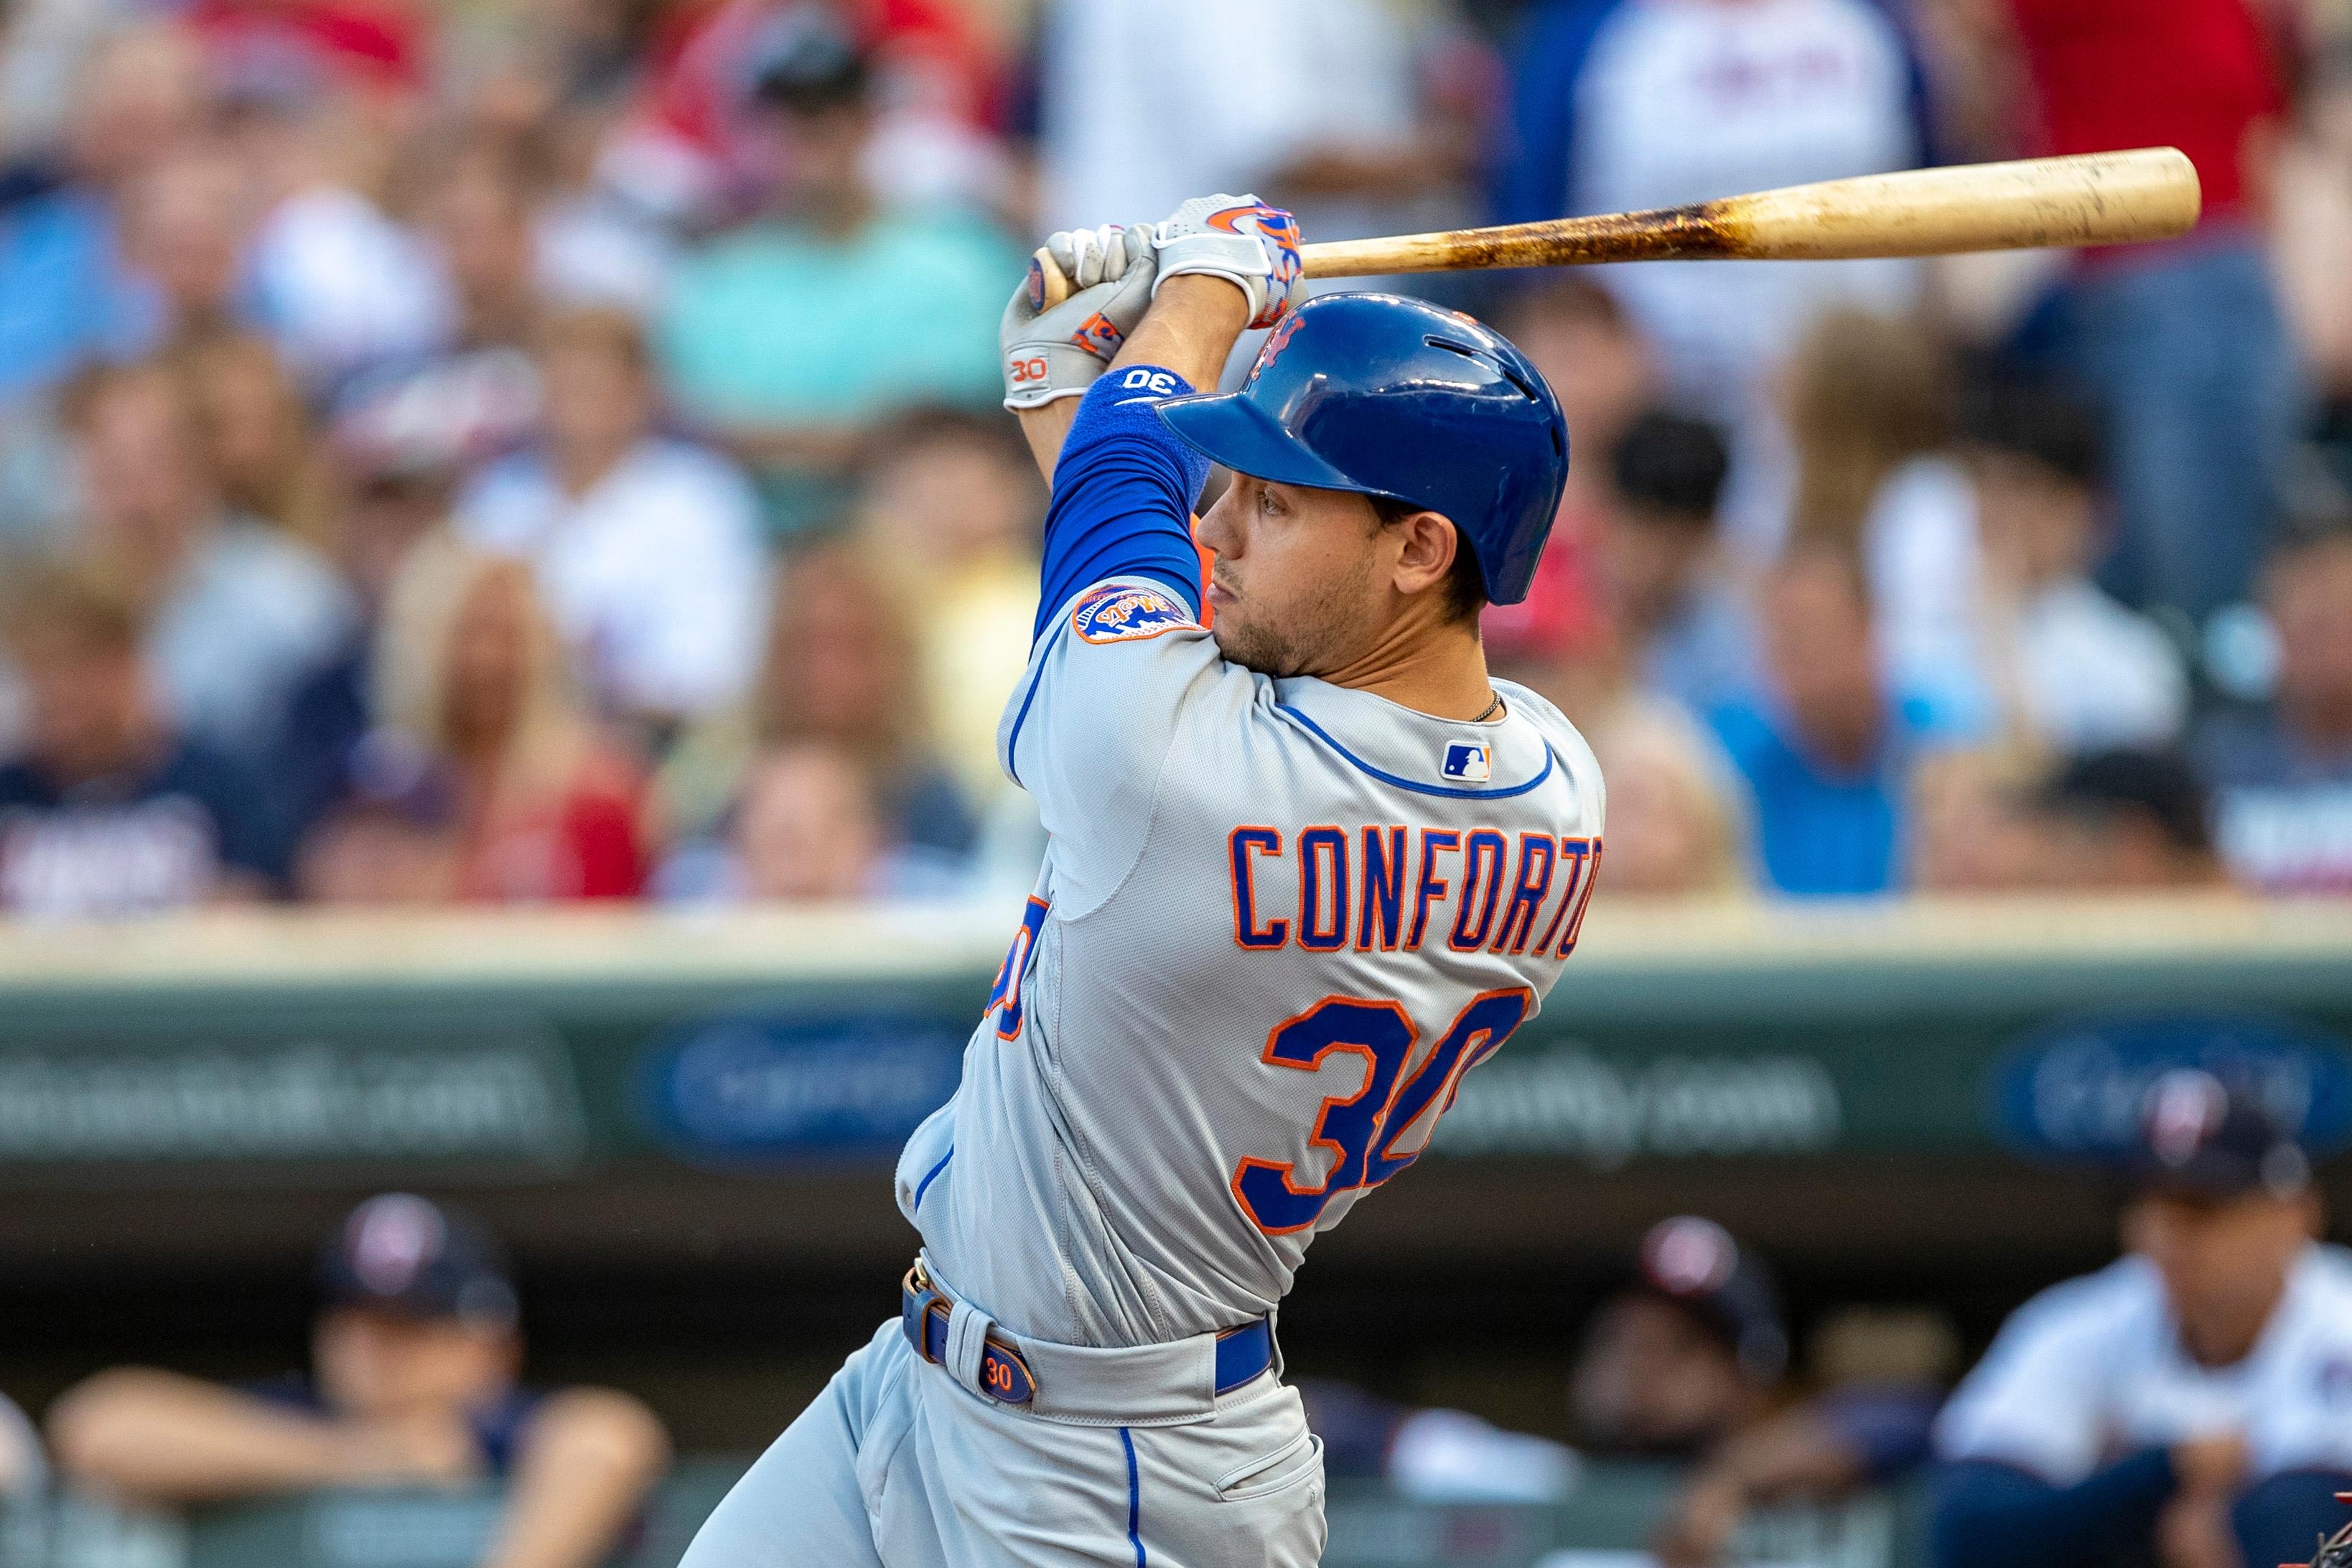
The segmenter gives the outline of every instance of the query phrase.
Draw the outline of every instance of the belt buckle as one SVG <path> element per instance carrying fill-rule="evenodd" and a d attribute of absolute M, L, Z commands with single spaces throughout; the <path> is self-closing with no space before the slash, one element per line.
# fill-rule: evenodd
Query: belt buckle
<path fill-rule="evenodd" d="M 919 1359 L 935 1365 L 941 1364 L 939 1358 L 932 1354 L 929 1347 L 929 1323 L 934 1311 L 951 1317 L 952 1306 L 932 1282 L 920 1258 L 909 1268 L 903 1283 L 904 1290 L 922 1300 L 912 1341 Z"/>

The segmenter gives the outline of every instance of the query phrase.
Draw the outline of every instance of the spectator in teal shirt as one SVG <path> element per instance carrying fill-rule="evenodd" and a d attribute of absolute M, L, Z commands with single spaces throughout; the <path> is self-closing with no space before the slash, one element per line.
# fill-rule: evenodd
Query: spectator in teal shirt
<path fill-rule="evenodd" d="M 1825 543 L 1800 543 L 1772 570 L 1760 595 L 1767 689 L 1756 697 L 1725 705 L 1710 715 L 1714 729 L 1750 788 L 1763 882 L 1774 891 L 1801 897 L 1886 893 L 1897 885 L 1906 829 L 1909 773 L 1925 721 L 1924 709 L 1890 696 L 1880 675 L 1867 592 L 1860 565 L 1848 552 Z"/>
<path fill-rule="evenodd" d="M 872 137 L 868 59 L 824 13 L 811 8 L 786 37 L 757 80 L 746 136 L 769 195 L 763 216 L 713 241 L 680 268 L 658 336 L 677 403 L 761 472 L 787 531 L 819 516 L 866 424 L 918 402 L 993 405 L 1000 395 L 994 327 L 1024 258 L 984 216 L 950 211 L 892 211 L 878 204 L 862 172 Z"/>

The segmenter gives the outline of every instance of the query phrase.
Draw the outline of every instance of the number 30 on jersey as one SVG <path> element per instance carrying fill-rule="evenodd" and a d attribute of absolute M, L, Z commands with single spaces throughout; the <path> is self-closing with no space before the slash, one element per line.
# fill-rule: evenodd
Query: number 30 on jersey
<path fill-rule="evenodd" d="M 1351 1190 L 1377 1186 L 1413 1163 L 1453 1101 L 1462 1076 L 1497 1049 L 1526 1016 L 1534 1000 L 1528 987 L 1515 987 L 1481 994 L 1460 1012 L 1409 1079 L 1399 1082 L 1420 1033 L 1396 1001 L 1330 996 L 1271 1030 L 1262 1059 L 1272 1067 L 1315 1072 L 1333 1055 L 1359 1055 L 1365 1062 L 1364 1081 L 1353 1096 L 1326 1098 L 1319 1108 L 1310 1142 L 1334 1155 L 1328 1173 L 1318 1185 L 1301 1187 L 1295 1164 L 1244 1157 L 1236 1168 L 1231 1188 L 1246 1215 L 1266 1234 L 1294 1233 L 1313 1226 L 1332 1198 Z M 1419 1125 L 1423 1127 L 1420 1142 L 1402 1153 L 1397 1145 Z"/>

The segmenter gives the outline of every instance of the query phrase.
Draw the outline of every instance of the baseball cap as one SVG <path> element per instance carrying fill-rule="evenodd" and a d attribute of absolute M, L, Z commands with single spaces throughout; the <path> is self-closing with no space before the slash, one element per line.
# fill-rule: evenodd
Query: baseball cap
<path fill-rule="evenodd" d="M 2293 1132 L 2247 1084 L 2231 1082 L 2203 1068 L 2179 1068 L 2164 1073 L 2150 1085 L 2142 1105 L 2137 1137 L 2126 1152 L 2126 1171 L 2136 1191 L 2223 1201 L 2257 1191 L 2285 1198 L 2304 1191 L 2310 1178 L 2309 1160 Z"/>
<path fill-rule="evenodd" d="M 409 1193 L 389 1193 L 373 1197 L 358 1206 L 328 1238 L 320 1258 L 321 1296 L 332 1306 L 365 1308 L 420 1319 L 457 1319 L 485 1327 L 512 1327 L 519 1317 L 519 1302 L 507 1250 L 488 1228 L 467 1215 Z"/>
<path fill-rule="evenodd" d="M 1678 1216 L 1660 1222 L 1643 1238 L 1639 1250 L 1639 1286 L 1680 1306 L 1716 1333 L 1735 1354 L 1744 1375 L 1753 1382 L 1771 1382 L 1786 1369 L 1790 1347 L 1778 1287 L 1764 1262 L 1740 1247 L 1721 1225 L 1699 1216 Z"/>
<path fill-rule="evenodd" d="M 752 101 L 763 107 L 801 113 L 812 113 L 856 103 L 864 98 L 871 74 L 871 59 L 855 34 L 825 5 L 804 5 L 782 15 L 754 39 L 750 51 L 755 62 L 751 75 Z"/>

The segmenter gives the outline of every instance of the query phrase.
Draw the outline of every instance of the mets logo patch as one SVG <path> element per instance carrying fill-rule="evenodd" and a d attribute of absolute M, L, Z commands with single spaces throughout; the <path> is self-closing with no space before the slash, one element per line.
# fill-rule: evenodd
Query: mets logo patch
<path fill-rule="evenodd" d="M 1101 589 L 1083 599 L 1074 610 L 1073 624 L 1082 640 L 1095 644 L 1147 639 L 1175 629 L 1201 629 L 1189 610 L 1172 595 L 1158 589 L 1131 586 L 1114 586 Z"/>

